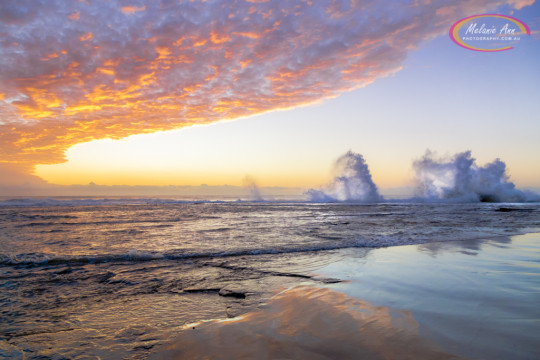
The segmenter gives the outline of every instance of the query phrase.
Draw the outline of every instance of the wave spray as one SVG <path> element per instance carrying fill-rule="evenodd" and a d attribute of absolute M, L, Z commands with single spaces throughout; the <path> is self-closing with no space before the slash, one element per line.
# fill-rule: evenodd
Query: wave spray
<path fill-rule="evenodd" d="M 321 190 L 310 189 L 306 193 L 310 201 L 319 202 L 331 202 L 335 201 L 358 202 L 379 202 L 384 200 L 379 193 L 377 187 L 373 181 L 367 164 L 362 155 L 349 151 L 337 159 L 334 165 L 333 173 L 336 175 L 331 183 Z"/>
<path fill-rule="evenodd" d="M 509 181 L 509 177 L 506 172 L 506 164 L 499 159 L 482 166 L 478 166 L 470 151 L 459 153 L 448 159 L 436 158 L 435 154 L 428 150 L 424 156 L 413 163 L 417 184 L 417 195 L 428 200 L 444 200 L 462 202 L 514 202 L 537 201 L 540 197 L 532 192 L 522 191 L 516 188 L 515 184 Z"/>

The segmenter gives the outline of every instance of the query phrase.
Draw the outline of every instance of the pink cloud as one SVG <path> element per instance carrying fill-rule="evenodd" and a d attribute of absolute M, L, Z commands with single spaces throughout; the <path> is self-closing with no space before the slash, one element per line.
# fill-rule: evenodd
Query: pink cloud
<path fill-rule="evenodd" d="M 509 0 L 509 5 L 513 6 L 514 8 L 519 10 L 526 6 L 530 6 L 530 5 L 534 4 L 535 0 Z"/>

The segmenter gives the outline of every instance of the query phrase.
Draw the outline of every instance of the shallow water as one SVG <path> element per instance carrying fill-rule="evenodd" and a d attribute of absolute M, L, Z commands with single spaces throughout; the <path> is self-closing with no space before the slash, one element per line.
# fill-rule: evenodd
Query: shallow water
<path fill-rule="evenodd" d="M 396 309 L 406 309 L 419 324 L 418 335 L 439 345 L 447 352 L 471 359 L 540 359 L 540 353 L 540 280 L 540 234 L 527 234 L 513 237 L 481 241 L 458 241 L 380 249 L 366 256 L 362 253 L 358 254 L 363 261 L 357 261 L 356 249 L 343 250 L 342 259 L 318 270 L 324 276 L 337 276 L 350 282 L 328 286 L 336 290 L 342 291 L 355 298 L 360 298 L 375 304 Z"/>

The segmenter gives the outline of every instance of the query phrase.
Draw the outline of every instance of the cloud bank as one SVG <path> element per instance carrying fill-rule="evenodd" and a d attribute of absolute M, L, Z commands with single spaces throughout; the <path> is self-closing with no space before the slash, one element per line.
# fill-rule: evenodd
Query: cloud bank
<path fill-rule="evenodd" d="M 102 138 L 117 138 L 234 118 L 312 103 L 370 83 L 399 69 L 408 52 L 425 40 L 446 33 L 451 24 L 462 17 L 487 11 L 505 3 L 518 9 L 534 1 L 512 0 L 505 1 L 477 0 L 462 1 L 424 0 L 393 2 L 391 7 L 384 8 L 375 0 L 294 0 L 122 1 L 118 0 L 64 1 L 3 0 L 0 4 L 0 163 L 16 166 L 24 173 L 30 173 L 35 164 L 50 164 L 64 161 L 64 152 L 74 144 Z"/>

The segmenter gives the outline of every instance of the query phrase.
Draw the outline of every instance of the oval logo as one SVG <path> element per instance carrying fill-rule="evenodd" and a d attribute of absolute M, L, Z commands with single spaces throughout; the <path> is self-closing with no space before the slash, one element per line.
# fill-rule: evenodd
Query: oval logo
<path fill-rule="evenodd" d="M 497 14 L 483 14 L 470 16 L 462 19 L 453 24 L 449 31 L 449 35 L 453 42 L 462 47 L 471 50 L 485 52 L 495 52 L 513 49 L 515 44 L 520 41 L 522 36 L 530 35 L 530 29 L 525 23 L 518 19 L 509 16 Z"/>

